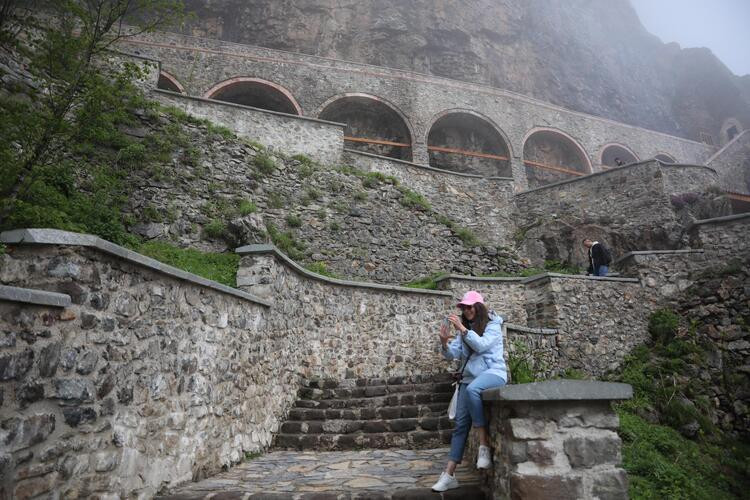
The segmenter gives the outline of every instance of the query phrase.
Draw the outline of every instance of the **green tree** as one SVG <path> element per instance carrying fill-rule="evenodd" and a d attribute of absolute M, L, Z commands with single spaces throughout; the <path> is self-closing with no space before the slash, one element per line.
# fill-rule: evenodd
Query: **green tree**
<path fill-rule="evenodd" d="M 182 19 L 182 0 L 60 0 L 39 2 L 40 10 L 31 12 L 25 0 L 0 0 L 0 49 L 25 62 L 32 80 L 31 84 L 24 92 L 25 98 L 20 99 L 11 93 L 0 100 L 0 222 L 0 227 L 5 226 L 6 219 L 37 187 L 36 180 L 52 177 L 65 188 L 54 190 L 65 195 L 66 189 L 72 189 L 71 176 L 78 178 L 91 176 L 91 172 L 70 171 L 69 147 L 92 132 L 92 119 L 96 122 L 101 113 L 122 114 L 123 95 L 132 90 L 132 83 L 142 75 L 142 69 L 133 63 L 107 64 L 114 45 L 122 39 L 165 27 Z"/>

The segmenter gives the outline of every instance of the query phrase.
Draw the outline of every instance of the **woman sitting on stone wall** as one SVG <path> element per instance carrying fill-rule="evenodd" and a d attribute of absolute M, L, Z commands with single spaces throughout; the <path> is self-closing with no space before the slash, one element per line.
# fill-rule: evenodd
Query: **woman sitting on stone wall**
<path fill-rule="evenodd" d="M 448 317 L 441 327 L 439 334 L 443 355 L 448 359 L 461 359 L 463 363 L 458 395 L 455 419 L 455 427 L 452 437 L 448 464 L 438 480 L 432 487 L 433 491 L 441 492 L 460 486 L 454 475 L 456 467 L 462 460 L 467 439 L 471 426 L 479 429 L 480 444 L 476 468 L 489 468 L 491 464 L 488 432 L 481 399 L 481 392 L 486 389 L 505 385 L 507 380 L 506 366 L 503 355 L 502 318 L 493 312 L 488 312 L 481 294 L 475 291 L 468 291 L 457 305 L 461 310 L 461 317 L 455 314 Z M 450 326 L 456 329 L 456 337 L 451 341 Z"/>

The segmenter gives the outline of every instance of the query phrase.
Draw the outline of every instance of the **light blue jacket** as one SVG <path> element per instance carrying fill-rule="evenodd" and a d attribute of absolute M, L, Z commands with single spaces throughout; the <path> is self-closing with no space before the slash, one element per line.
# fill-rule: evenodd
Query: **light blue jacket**
<path fill-rule="evenodd" d="M 462 383 L 469 383 L 482 373 L 487 372 L 498 375 L 507 381 L 507 369 L 503 354 L 502 317 L 493 312 L 489 313 L 489 321 L 482 336 L 469 329 L 464 337 L 459 332 L 454 339 L 441 351 L 448 360 L 461 359 L 461 367 L 465 362 L 466 358 L 471 355 L 463 373 Z"/>

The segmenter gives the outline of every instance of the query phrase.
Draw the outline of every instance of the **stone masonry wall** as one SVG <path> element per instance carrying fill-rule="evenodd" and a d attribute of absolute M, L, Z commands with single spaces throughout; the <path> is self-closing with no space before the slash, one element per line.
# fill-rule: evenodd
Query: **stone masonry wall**
<path fill-rule="evenodd" d="M 567 369 L 576 369 L 597 377 L 617 368 L 632 348 L 648 340 L 647 323 L 651 310 L 644 298 L 640 283 L 634 279 L 602 278 L 579 276 L 548 275 L 527 280 L 527 307 L 529 311 L 529 324 L 535 326 L 542 322 L 545 327 L 558 329 L 558 344 L 560 360 L 555 368 L 561 372 Z"/>
<path fill-rule="evenodd" d="M 750 239 L 748 235 L 750 231 L 750 213 L 697 221 L 689 230 L 691 246 L 695 248 L 704 248 L 707 258 L 719 265 L 728 263 L 730 259 L 742 258 L 750 254 Z"/>
<path fill-rule="evenodd" d="M 322 163 L 339 164 L 343 147 L 343 125 L 289 115 L 233 104 L 186 96 L 172 92 L 156 89 L 150 94 L 162 104 L 176 107 L 192 115 L 229 128 L 239 135 L 259 142 L 272 149 L 277 149 L 289 154 L 304 154 Z"/>
<path fill-rule="evenodd" d="M 588 266 L 587 257 L 581 242 L 584 236 L 605 242 L 610 248 L 615 259 L 629 251 L 644 249 L 671 249 L 684 244 L 684 225 L 690 221 L 689 213 L 681 213 L 672 202 L 670 191 L 689 187 L 679 187 L 678 177 L 694 173 L 699 183 L 691 187 L 690 192 L 705 192 L 705 184 L 711 177 L 711 171 L 703 167 L 661 167 L 659 162 L 651 161 L 615 169 L 570 181 L 535 189 L 515 196 L 519 229 L 515 238 L 526 248 L 526 254 L 534 260 L 555 259 L 576 263 L 584 269 Z M 704 211 L 723 210 L 723 204 L 715 205 L 706 200 Z"/>
<path fill-rule="evenodd" d="M 86 247 L 9 245 L 7 253 L 0 257 L 0 282 L 16 286 L 61 292 L 71 296 L 73 305 L 65 310 L 0 301 L 0 438 L 5 475 L 6 498 L 26 498 L 47 493 L 64 497 L 151 497 L 160 489 L 217 472 L 220 468 L 242 460 L 246 451 L 258 451 L 269 445 L 283 413 L 295 398 L 297 387 L 297 345 L 285 331 L 270 326 L 265 305 L 171 277 Z"/>
<path fill-rule="evenodd" d="M 153 33 L 126 40 L 122 44 L 122 49 L 160 60 L 164 70 L 175 76 L 190 95 L 201 96 L 217 83 L 239 76 L 250 76 L 267 80 L 286 88 L 297 100 L 306 116 L 317 117 L 330 98 L 355 93 L 371 95 L 385 101 L 402 113 L 412 134 L 414 162 L 424 164 L 428 163 L 427 139 L 431 126 L 440 115 L 452 111 L 469 111 L 486 117 L 507 139 L 519 185 L 526 185 L 521 163 L 524 141 L 530 131 L 539 127 L 552 127 L 565 133 L 579 142 L 593 165 L 598 165 L 600 152 L 609 143 L 619 143 L 628 146 L 641 159 L 651 158 L 660 153 L 668 153 L 679 162 L 701 164 L 716 150 L 711 146 L 573 111 L 521 95 L 490 87 L 405 71 L 219 41 L 167 33 Z"/>
<path fill-rule="evenodd" d="M 707 161 L 707 166 L 711 167 L 719 173 L 720 183 L 723 189 L 734 192 L 746 194 L 750 194 L 750 130 L 745 130 Z"/>
<path fill-rule="evenodd" d="M 424 196 L 438 213 L 450 217 L 470 229 L 482 239 L 498 245 L 512 245 L 511 237 L 514 225 L 512 199 L 514 189 L 512 179 L 504 178 L 487 178 L 435 169 L 403 161 L 347 150 L 344 156 L 344 161 L 365 170 L 379 172 L 396 177 L 404 185 Z"/>
<path fill-rule="evenodd" d="M 440 354 L 437 334 L 441 321 L 452 310 L 453 300 L 452 293 L 341 281 L 324 278 L 303 269 L 268 247 L 253 252 L 246 247 L 238 250 L 242 257 L 237 277 L 237 287 L 273 301 L 274 305 L 268 323 L 299 341 L 299 370 L 308 378 L 317 376 L 336 379 L 399 376 L 438 373 L 448 370 L 449 365 Z"/>

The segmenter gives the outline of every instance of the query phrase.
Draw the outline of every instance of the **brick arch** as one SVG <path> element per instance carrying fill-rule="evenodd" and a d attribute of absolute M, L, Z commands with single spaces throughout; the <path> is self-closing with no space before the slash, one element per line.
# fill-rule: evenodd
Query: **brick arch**
<path fill-rule="evenodd" d="M 159 76 L 159 80 L 156 88 L 168 90 L 175 91 L 185 94 L 185 90 L 181 83 L 171 74 L 161 69 Z"/>
<path fill-rule="evenodd" d="M 656 159 L 665 163 L 670 163 L 674 164 L 678 162 L 676 160 L 672 155 L 666 154 L 668 153 L 659 152 L 653 157 Z"/>
<path fill-rule="evenodd" d="M 479 174 L 490 176 L 512 177 L 511 160 L 513 153 L 511 143 L 504 131 L 488 116 L 473 110 L 461 108 L 452 108 L 440 112 L 433 116 L 426 130 L 425 141 L 428 147 L 430 165 L 448 170 Z"/>
<path fill-rule="evenodd" d="M 626 145 L 619 143 L 609 143 L 602 146 L 599 158 L 600 164 L 604 167 L 613 167 L 618 166 L 611 162 L 610 163 L 608 156 L 612 154 L 620 155 L 625 157 L 620 159 L 625 163 L 623 164 L 635 163 L 639 161 L 639 157 Z"/>
<path fill-rule="evenodd" d="M 214 85 L 204 93 L 203 97 L 209 99 L 216 99 L 221 93 L 244 84 L 254 85 L 271 90 L 286 99 L 289 108 L 285 111 L 280 111 L 302 116 L 303 112 L 301 107 L 296 99 L 289 90 L 282 86 L 273 82 L 259 78 L 242 76 L 230 78 Z M 262 106 L 253 106 L 257 108 Z"/>
<path fill-rule="evenodd" d="M 363 93 L 342 93 L 330 97 L 317 108 L 315 115 L 318 119 L 346 123 L 345 137 L 348 147 L 357 149 L 372 153 L 411 161 L 415 137 L 413 126 L 408 118 L 397 106 L 385 99 L 371 94 Z M 347 103 L 361 111 L 354 119 L 347 120 L 348 110 L 344 109 Z M 374 123 L 366 124 L 368 114 L 374 120 L 377 115 L 390 123 L 377 127 Z M 347 123 L 354 121 L 362 119 L 360 123 Z"/>
<path fill-rule="evenodd" d="M 536 127 L 527 132 L 523 140 L 523 158 L 530 189 L 544 185 L 565 180 L 592 173 L 592 164 L 589 156 L 579 142 L 566 133 L 558 129 L 545 127 Z M 553 150 L 545 152 L 538 144 L 541 140 L 544 145 L 551 144 L 550 150 L 554 147 L 558 153 L 555 159 Z M 537 146 L 535 150 L 530 150 L 533 146 Z M 552 144 L 555 140 L 558 144 Z"/>
<path fill-rule="evenodd" d="M 724 145 L 729 142 L 735 137 L 739 135 L 744 129 L 740 121 L 736 118 L 730 117 L 725 120 L 720 130 L 719 136 L 721 145 Z M 734 130 L 734 135 L 729 134 L 731 130 Z"/>

